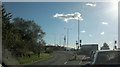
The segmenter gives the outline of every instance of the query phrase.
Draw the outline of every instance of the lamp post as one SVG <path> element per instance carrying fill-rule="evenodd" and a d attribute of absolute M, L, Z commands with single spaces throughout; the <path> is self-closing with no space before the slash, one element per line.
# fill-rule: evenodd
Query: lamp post
<path fill-rule="evenodd" d="M 79 16 L 78 18 L 78 46 L 79 44 Z"/>
<path fill-rule="evenodd" d="M 69 41 L 68 43 L 69 35 L 69 28 L 67 28 L 67 48 L 69 43 Z"/>
<path fill-rule="evenodd" d="M 59 37 L 59 46 L 62 46 L 62 40 L 61 39 L 63 38 L 63 34 L 62 33 Z M 63 44 L 64 46 L 64 43 Z"/>
<path fill-rule="evenodd" d="M 63 28 L 66 29 L 67 37 L 66 38 L 66 42 L 68 48 L 69 40 L 69 30 L 71 30 L 71 28 Z"/>

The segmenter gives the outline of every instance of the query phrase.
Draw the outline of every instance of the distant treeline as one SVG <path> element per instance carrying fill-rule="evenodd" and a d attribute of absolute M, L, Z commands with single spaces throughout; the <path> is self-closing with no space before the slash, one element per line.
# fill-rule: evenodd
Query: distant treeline
<path fill-rule="evenodd" d="M 22 18 L 16 17 L 17 18 L 12 18 L 12 14 L 7 12 L 4 6 L 2 6 L 2 41 L 3 49 L 7 49 L 12 52 L 12 54 L 19 57 L 28 56 L 32 55 L 33 54 L 37 54 L 39 55 L 43 50 L 44 52 L 44 46 L 42 45 L 45 45 L 45 40 L 44 42 L 43 38 L 45 34 L 45 33 L 38 24 L 37 24 L 32 20 L 26 20 Z"/>

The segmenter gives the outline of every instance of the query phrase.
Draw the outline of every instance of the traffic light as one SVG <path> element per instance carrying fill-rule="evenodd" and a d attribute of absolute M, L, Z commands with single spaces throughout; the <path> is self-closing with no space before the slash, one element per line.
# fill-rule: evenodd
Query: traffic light
<path fill-rule="evenodd" d="M 80 48 L 81 46 L 82 40 L 80 40 Z"/>
<path fill-rule="evenodd" d="M 76 45 L 78 45 L 78 42 L 76 40 Z"/>
<path fill-rule="evenodd" d="M 115 39 L 115 44 L 117 44 L 117 41 Z"/>
<path fill-rule="evenodd" d="M 82 40 L 80 40 L 80 43 L 82 43 Z"/>
<path fill-rule="evenodd" d="M 115 49 L 117 49 L 117 46 L 114 46 Z"/>

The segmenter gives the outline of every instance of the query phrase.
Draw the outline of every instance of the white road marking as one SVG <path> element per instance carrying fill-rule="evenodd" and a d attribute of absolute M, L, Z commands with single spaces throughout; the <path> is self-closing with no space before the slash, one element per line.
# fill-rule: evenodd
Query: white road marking
<path fill-rule="evenodd" d="M 67 64 L 67 60 L 66 62 L 63 64 Z"/>
<path fill-rule="evenodd" d="M 79 64 L 83 63 L 82 62 L 81 60 Z"/>
<path fill-rule="evenodd" d="M 83 59 L 86 57 L 84 55 L 83 57 L 79 64 L 81 64 Z"/>
<path fill-rule="evenodd" d="M 0 67 L 2 67 L 2 64 L 0 64 Z"/>

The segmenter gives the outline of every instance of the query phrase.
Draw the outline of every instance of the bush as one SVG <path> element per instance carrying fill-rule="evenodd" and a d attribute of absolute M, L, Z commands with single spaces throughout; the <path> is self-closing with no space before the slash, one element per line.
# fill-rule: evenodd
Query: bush
<path fill-rule="evenodd" d="M 52 53 L 53 52 L 53 48 L 46 48 L 45 52 L 48 53 Z"/>

